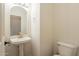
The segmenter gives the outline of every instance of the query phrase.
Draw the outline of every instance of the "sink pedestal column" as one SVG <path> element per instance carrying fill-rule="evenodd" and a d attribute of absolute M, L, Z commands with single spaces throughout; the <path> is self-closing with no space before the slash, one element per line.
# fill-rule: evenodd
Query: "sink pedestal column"
<path fill-rule="evenodd" d="M 23 44 L 19 44 L 19 56 L 23 56 L 24 55 Z"/>

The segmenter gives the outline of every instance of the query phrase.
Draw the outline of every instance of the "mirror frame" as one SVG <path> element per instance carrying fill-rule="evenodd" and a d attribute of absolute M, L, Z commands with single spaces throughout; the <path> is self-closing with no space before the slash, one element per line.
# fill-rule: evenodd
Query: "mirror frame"
<path fill-rule="evenodd" d="M 20 6 L 22 5 L 15 4 L 11 3 L 13 4 L 7 3 L 5 5 L 5 16 L 4 25 L 5 23 L 4 28 L 4 34 L 6 37 L 10 37 L 10 18 L 11 12 L 10 14 L 11 8 L 12 8 L 16 6 L 18 6 L 24 9 L 25 11 L 26 9 L 27 15 L 27 32 L 28 34 L 32 32 L 30 31 L 31 29 L 31 25 L 30 27 L 28 26 L 32 23 L 28 22 L 31 21 L 31 16 L 30 12 L 31 12 L 29 7 L 31 6 L 26 7 Z M 29 23 L 30 23 L 30 24 L 29 25 Z"/>

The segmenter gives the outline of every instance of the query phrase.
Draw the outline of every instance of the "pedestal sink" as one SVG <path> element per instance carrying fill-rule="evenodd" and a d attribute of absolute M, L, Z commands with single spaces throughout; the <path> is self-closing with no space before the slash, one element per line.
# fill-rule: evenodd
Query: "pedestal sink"
<path fill-rule="evenodd" d="M 31 41 L 31 38 L 27 36 L 23 37 L 18 38 L 20 37 L 12 38 L 10 40 L 11 45 L 12 44 L 19 45 L 19 55 L 22 56 L 24 55 L 23 50 L 23 43 L 25 43 L 29 41 L 30 39 Z"/>

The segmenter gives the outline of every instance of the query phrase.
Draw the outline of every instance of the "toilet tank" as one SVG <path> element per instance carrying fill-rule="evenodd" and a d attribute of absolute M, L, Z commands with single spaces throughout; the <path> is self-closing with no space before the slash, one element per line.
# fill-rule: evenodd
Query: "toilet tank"
<path fill-rule="evenodd" d="M 59 55 L 64 56 L 75 56 L 77 52 L 77 46 L 65 43 L 61 42 L 56 43 L 58 44 L 58 51 Z"/>

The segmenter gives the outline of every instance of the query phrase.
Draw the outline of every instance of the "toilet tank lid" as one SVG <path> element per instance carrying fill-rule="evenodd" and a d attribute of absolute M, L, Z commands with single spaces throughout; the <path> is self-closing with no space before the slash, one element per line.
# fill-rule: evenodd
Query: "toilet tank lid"
<path fill-rule="evenodd" d="M 77 46 L 72 44 L 62 42 L 58 42 L 57 44 L 63 46 L 73 48 L 77 48 Z"/>

